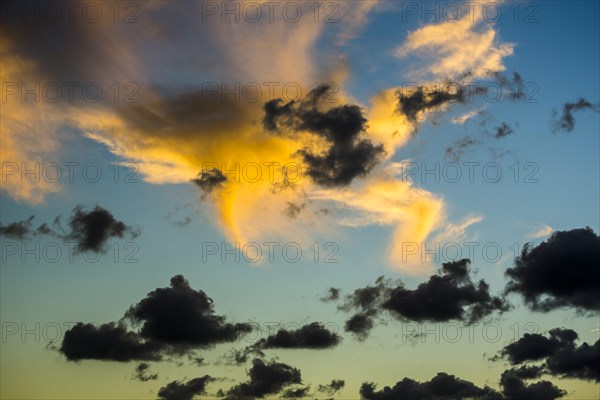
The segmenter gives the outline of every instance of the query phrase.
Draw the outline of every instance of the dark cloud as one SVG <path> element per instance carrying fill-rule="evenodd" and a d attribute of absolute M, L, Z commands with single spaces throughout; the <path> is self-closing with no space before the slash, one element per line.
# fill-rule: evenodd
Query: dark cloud
<path fill-rule="evenodd" d="M 0 224 L 0 236 L 5 236 L 9 238 L 15 239 L 22 240 L 26 239 L 32 232 L 32 222 L 35 216 L 31 215 L 27 220 L 13 222 L 7 225 Z"/>
<path fill-rule="evenodd" d="M 339 298 L 340 293 L 340 289 L 331 287 L 332 288 L 329 288 L 326 295 L 322 297 L 321 298 L 320 300 L 324 302 L 337 301 Z"/>
<path fill-rule="evenodd" d="M 105 251 L 105 247 L 108 240 L 115 237 L 122 238 L 128 233 L 134 238 L 138 236 L 139 232 L 118 220 L 107 210 L 97 206 L 90 211 L 84 211 L 81 206 L 76 206 L 68 223 L 71 230 L 67 237 L 78 242 L 77 247 L 79 251 L 93 251 L 99 253 Z"/>
<path fill-rule="evenodd" d="M 491 296 L 489 292 L 489 286 L 483 279 L 474 284 L 469 275 L 469 259 L 463 259 L 458 261 L 443 264 L 440 275 L 434 275 L 426 282 L 419 285 L 416 289 L 412 290 L 401 287 L 394 288 L 389 297 L 383 304 L 384 308 L 394 313 L 398 318 L 421 322 L 425 321 L 438 322 L 453 320 L 459 320 L 471 324 L 478 321 L 496 311 L 502 312 L 508 310 L 508 305 L 503 298 Z"/>
<path fill-rule="evenodd" d="M 357 340 L 362 341 L 366 340 L 370 332 L 373 328 L 375 323 L 374 318 L 369 315 L 365 313 L 357 313 L 350 317 L 345 323 L 344 327 L 345 331 L 353 334 Z"/>
<path fill-rule="evenodd" d="M 483 279 L 475 283 L 471 277 L 470 260 L 463 259 L 454 262 L 444 263 L 438 273 L 431 276 L 427 282 L 422 283 L 415 289 L 407 289 L 401 281 L 393 282 L 380 276 L 373 285 L 358 289 L 345 297 L 344 301 L 338 308 L 344 311 L 355 311 L 354 315 L 346 322 L 345 330 L 354 334 L 360 340 L 365 339 L 374 325 L 375 318 L 386 312 L 401 320 L 424 322 L 441 322 L 456 320 L 471 324 L 481 320 L 495 312 L 501 313 L 509 309 L 509 305 L 503 297 L 493 296 L 489 293 L 489 286 Z"/>
<path fill-rule="evenodd" d="M 189 282 L 181 274 L 171 278 L 171 286 L 167 288 L 159 288 L 148 294 L 146 298 L 130 308 L 126 314 L 126 318 L 141 326 L 140 336 L 148 340 L 152 340 L 171 345 L 183 350 L 190 348 L 207 348 L 219 343 L 235 341 L 242 335 L 251 331 L 251 325 L 243 323 L 229 324 L 223 316 L 219 316 L 215 313 L 212 299 L 201 290 L 196 291 L 189 286 Z"/>
<path fill-rule="evenodd" d="M 116 219 L 110 211 L 98 206 L 90 211 L 86 211 L 80 206 L 76 206 L 73 210 L 69 222 L 69 233 L 60 224 L 60 217 L 56 217 L 51 227 L 46 223 L 41 224 L 36 230 L 32 226 L 32 222 L 35 216 L 31 216 L 27 220 L 15 222 L 5 226 L 0 224 L 0 235 L 21 240 L 25 240 L 35 236 L 48 236 L 57 237 L 69 241 L 73 241 L 77 243 L 76 251 L 92 251 L 98 253 L 105 252 L 108 240 L 115 237 L 122 238 L 127 234 L 133 238 L 139 236 L 140 231 Z"/>
<path fill-rule="evenodd" d="M 227 177 L 217 168 L 213 168 L 209 170 L 202 171 L 198 174 L 197 178 L 193 179 L 192 181 L 199 189 L 203 191 L 205 195 L 211 193 L 215 189 L 223 185 L 227 181 Z"/>
<path fill-rule="evenodd" d="M 600 309 L 600 238 L 590 227 L 565 231 L 556 231 L 548 239 L 537 246 L 526 244 L 523 248 L 520 256 L 515 259 L 514 267 L 507 270 L 506 275 L 510 279 L 506 287 L 507 294 L 512 292 L 520 294 L 532 310 L 546 312 L 556 309 L 570 307 L 582 313 L 598 313 Z"/>
<path fill-rule="evenodd" d="M 197 395 L 201 395 L 206 394 L 206 386 L 216 380 L 210 376 L 206 375 L 202 377 L 192 379 L 186 382 L 174 381 L 159 389 L 158 395 L 159 399 L 166 400 L 192 400 Z"/>
<path fill-rule="evenodd" d="M 557 328 L 549 331 L 549 336 L 546 337 L 540 334 L 533 334 L 525 333 L 522 338 L 506 346 L 500 353 L 500 357 L 506 357 L 511 364 L 520 364 L 526 361 L 537 361 L 545 358 L 553 354 L 559 349 L 571 344 L 576 340 L 578 336 L 576 332 L 570 329 L 565 329 Z"/>
<path fill-rule="evenodd" d="M 250 370 L 248 371 L 249 381 L 241 383 L 229 389 L 225 395 L 226 399 L 230 400 L 239 399 L 249 400 L 279 393 L 288 386 L 295 384 L 302 384 L 301 374 L 300 370 L 283 363 L 273 362 L 266 362 L 258 358 L 253 360 L 253 364 Z"/>
<path fill-rule="evenodd" d="M 594 380 L 600 382 L 600 340 L 591 345 L 585 342 L 577 347 L 576 342 L 578 337 L 577 333 L 570 329 L 556 328 L 549 331 L 547 337 L 540 334 L 524 334 L 522 338 L 506 346 L 493 360 L 497 360 L 505 357 L 511 364 L 516 365 L 528 362 L 544 360 L 545 373 L 558 376 L 588 380 Z"/>
<path fill-rule="evenodd" d="M 509 125 L 505 122 L 502 122 L 501 125 L 496 128 L 494 133 L 494 137 L 498 139 L 501 138 L 505 137 L 513 133 L 514 133 L 514 129 Z"/>
<path fill-rule="evenodd" d="M 335 332 L 326 328 L 325 326 L 318 322 L 314 322 L 303 326 L 296 330 L 279 329 L 275 334 L 260 340 L 257 344 L 258 347 L 266 349 L 271 348 L 304 349 L 323 349 L 335 347 L 341 342 L 342 338 Z"/>
<path fill-rule="evenodd" d="M 523 399 L 532 400 L 553 400 L 563 396 L 567 393 L 548 381 L 540 381 L 530 384 L 524 382 L 525 379 L 534 379 L 540 377 L 541 371 L 537 368 L 531 367 L 529 368 L 512 369 L 503 372 L 501 376 L 500 383 L 505 400 L 519 400 Z"/>
<path fill-rule="evenodd" d="M 225 318 L 215 313 L 212 299 L 202 291 L 191 289 L 188 282 L 181 274 L 171 278 L 171 287 L 157 289 L 149 293 L 147 297 L 129 309 L 120 323 L 107 323 L 98 327 L 88 324 L 79 323 L 65 333 L 60 350 L 69 361 L 88 359 L 120 361 L 142 360 L 160 360 L 165 356 L 182 354 L 198 348 L 209 348 L 219 343 L 235 341 L 242 335 L 251 331 L 251 325 L 243 323 L 228 323 Z M 140 330 L 133 331 L 127 329 L 125 322 L 130 322 Z"/>
<path fill-rule="evenodd" d="M 465 399 L 482 400 L 501 400 L 502 396 L 497 392 L 487 386 L 483 388 L 478 387 L 472 383 L 444 373 L 439 373 L 429 381 L 421 382 L 406 378 L 398 382 L 392 387 L 385 387 L 378 392 L 374 383 L 363 383 L 360 389 L 360 394 L 364 400 L 396 400 L 400 399 L 405 400 L 459 400 Z"/>
<path fill-rule="evenodd" d="M 366 120 L 360 107 L 353 105 L 342 105 L 323 111 L 319 109 L 319 104 L 325 101 L 331 89 L 328 85 L 321 85 L 310 92 L 306 98 L 300 101 L 292 101 L 285 103 L 280 99 L 271 100 L 264 105 L 264 112 L 263 125 L 267 131 L 283 134 L 295 134 L 299 132 L 306 131 L 316 134 L 326 140 L 330 148 L 324 153 L 315 154 L 308 148 L 301 149 L 298 153 L 307 165 L 306 173 L 316 183 L 326 186 L 341 186 L 350 184 L 355 178 L 367 175 L 370 171 L 380 160 L 384 153 L 383 146 L 375 146 L 370 140 L 359 137 L 366 129 Z"/>
<path fill-rule="evenodd" d="M 575 119 L 573 114 L 575 111 L 590 110 L 597 112 L 600 112 L 600 104 L 593 104 L 587 100 L 583 98 L 579 98 L 576 102 L 566 102 L 563 106 L 561 117 L 553 121 L 553 129 L 556 133 L 558 131 L 573 132 L 575 125 Z M 557 112 L 553 110 L 553 117 L 557 118 Z"/>
<path fill-rule="evenodd" d="M 158 379 L 158 375 L 159 374 L 150 372 L 149 370 L 151 366 L 147 363 L 143 362 L 139 364 L 138 364 L 133 375 L 133 379 L 136 379 L 141 381 L 144 382 L 152 380 L 156 380 Z"/>
<path fill-rule="evenodd" d="M 306 387 L 292 388 L 287 389 L 282 393 L 281 397 L 287 399 L 293 399 L 306 397 L 309 395 L 310 387 L 311 386 L 304 386 Z"/>
<path fill-rule="evenodd" d="M 421 86 L 409 93 L 405 90 L 398 90 L 396 94 L 398 101 L 398 111 L 406 116 L 409 121 L 416 122 L 420 113 L 426 111 L 432 111 L 448 103 L 464 102 L 466 99 L 466 94 L 464 88 L 457 84 L 452 84 L 448 83 L 444 88 L 438 88 L 429 90 Z"/>
<path fill-rule="evenodd" d="M 159 360 L 161 347 L 159 343 L 145 341 L 135 333 L 129 331 L 122 324 L 109 323 L 98 326 L 90 324 L 78 323 L 65 333 L 59 351 L 70 361 L 77 361 L 85 359 L 125 362 L 136 360 Z"/>
<path fill-rule="evenodd" d="M 333 379 L 330 383 L 323 385 L 319 385 L 317 390 L 320 392 L 325 393 L 329 395 L 333 395 L 342 389 L 345 385 L 345 381 L 340 379 Z"/>

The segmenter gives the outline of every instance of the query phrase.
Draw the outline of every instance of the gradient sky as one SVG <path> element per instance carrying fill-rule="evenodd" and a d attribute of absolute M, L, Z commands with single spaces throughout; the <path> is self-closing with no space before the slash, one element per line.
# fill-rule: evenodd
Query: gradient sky
<path fill-rule="evenodd" d="M 311 398 L 327 398 L 317 387 L 339 378 L 346 382 L 334 398 L 357 399 L 362 382 L 375 382 L 380 389 L 407 378 L 423 382 L 443 371 L 478 385 L 500 390 L 499 379 L 509 362 L 488 360 L 527 332 L 544 334 L 554 328 L 572 328 L 590 346 L 600 338 L 599 304 L 587 310 L 566 306 L 544 312 L 531 310 L 518 293 L 508 295 L 511 311 L 490 314 L 469 328 L 464 321 L 422 323 L 385 316 L 362 342 L 343 328 L 350 314 L 320 300 L 330 287 L 340 288 L 343 297 L 383 276 L 402 280 L 410 290 L 429 279 L 443 263 L 469 257 L 475 278 L 487 281 L 491 295 L 501 295 L 507 282 L 506 272 L 527 241 L 537 245 L 556 232 L 588 227 L 600 232 L 600 5 L 599 1 L 496 2 L 503 15 L 485 20 L 481 5 L 457 21 L 421 13 L 432 8 L 444 9 L 445 2 L 356 1 L 320 2 L 319 22 L 314 22 L 313 2 L 291 2 L 305 10 L 298 22 L 285 21 L 278 7 L 273 22 L 264 15 L 257 23 L 221 19 L 222 10 L 206 15 L 207 5 L 223 7 L 220 1 L 101 2 L 102 16 L 96 23 L 82 17 L 83 2 L 76 2 L 75 21 L 23 15 L 22 2 L 2 4 L 1 147 L 2 153 L 0 307 L 2 325 L 0 396 L 4 399 L 153 399 L 166 384 L 207 375 L 218 378 L 200 398 L 220 398 L 214 394 L 247 380 L 249 365 L 224 365 L 223 358 L 232 348 L 241 349 L 268 335 L 268 327 L 278 323 L 290 330 L 317 320 L 343 337 L 338 346 L 325 350 L 267 349 L 264 359 L 286 363 L 302 371 L 302 384 L 311 386 Z M 208 365 L 197 366 L 184 356 L 149 363 L 159 379 L 144 382 L 131 378 L 138 361 L 68 361 L 58 349 L 65 333 L 75 322 L 100 324 L 120 320 L 126 311 L 153 290 L 168 287 L 170 278 L 180 274 L 214 300 L 215 312 L 233 322 L 251 322 L 261 329 L 235 341 L 197 350 Z M 265 83 L 294 84 L 305 95 L 319 83 L 334 82 L 333 105 L 357 104 L 368 124 L 358 137 L 386 149 L 374 166 L 344 182 L 320 183 L 303 173 L 294 189 L 273 190 L 264 162 L 295 163 L 308 172 L 309 163 L 298 150 L 319 154 L 333 143 L 313 131 L 283 124 L 279 132 L 267 132 L 262 123 L 264 103 L 283 94 L 268 94 Z M 34 228 L 61 215 L 64 229 L 75 205 L 89 211 L 98 205 L 141 235 L 108 237 L 96 263 L 76 253 L 70 261 L 65 236 L 33 235 L 23 240 L 7 233 L 8 225 L 35 215 Z M 496 102 L 481 96 L 420 109 L 413 121 L 398 106 L 397 91 L 417 83 L 428 90 L 445 82 L 475 82 L 489 89 L 503 78 L 515 89 L 514 72 L 521 76 L 526 95 L 513 101 L 505 91 Z M 231 179 L 207 191 L 192 182 L 207 164 L 262 164 L 262 180 Z M 35 83 L 94 83 L 103 89 L 99 102 L 89 102 L 77 91 L 73 102 L 64 93 L 56 103 L 39 91 L 40 101 L 21 93 L 23 84 L 35 89 Z M 265 242 L 279 242 L 273 260 L 250 263 L 231 254 L 206 255 L 206 246 L 257 243 L 266 251 Z M 600 399 L 599 381 L 547 375 L 542 377 L 566 391 L 565 399 Z M 185 97 L 223 83 L 230 88 L 255 82 L 262 88 L 260 102 L 214 95 Z M 58 182 L 22 176 L 21 167 L 63 165 Z M 458 258 L 452 249 L 424 258 L 401 253 L 407 242 L 431 249 L 453 244 L 464 252 Z M 590 105 L 573 110 L 573 129 L 556 129 L 566 104 L 576 104 L 581 98 Z M 78 168 L 71 177 L 63 166 L 70 161 L 99 168 L 103 176 L 95 183 Z M 450 322 L 461 327 L 461 338 L 455 342 L 435 338 Z M 303 250 L 298 262 L 287 261 L 280 249 L 288 242 Z M 432 330 L 424 337 L 410 343 L 404 335 L 413 328 Z M 441 172 L 458 166 L 463 176 L 454 183 Z M 498 182 L 482 173 L 484 165 L 502 171 Z M 441 176 L 419 174 L 420 169 L 438 166 Z M 481 252 L 490 243 L 502 251 L 497 257 Z M 494 136 L 503 122 L 513 131 L 505 137 Z M 58 247 L 62 252 L 55 262 L 43 251 Z M 132 103 L 125 102 L 128 84 L 137 88 Z M 338 21 L 324 24 L 323 17 L 333 9 Z M 300 208 L 296 216 L 289 216 L 290 203 Z M 479 244 L 473 254 L 467 254 L 470 241 Z M 474 179 L 468 181 L 468 165 L 474 165 Z M 457 154 L 465 137 L 472 143 Z M 48 5 L 29 2 L 34 11 Z M 334 262 L 324 262 L 332 248 Z M 131 24 L 122 21 L 133 11 Z M 461 124 L 455 118 L 472 115 Z M 114 81 L 120 89 L 115 102 Z M 340 161 L 357 162 L 351 155 Z"/>

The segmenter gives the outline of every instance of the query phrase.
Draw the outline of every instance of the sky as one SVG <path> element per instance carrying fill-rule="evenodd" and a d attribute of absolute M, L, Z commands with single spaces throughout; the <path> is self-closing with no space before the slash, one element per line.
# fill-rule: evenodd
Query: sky
<path fill-rule="evenodd" d="M 411 2 L 407 1 L 26 1 L 3 1 L 0 17 L 0 164 L 0 398 L 5 399 L 264 399 L 286 398 L 387 400 L 392 399 L 600 399 L 600 3 L 596 1 Z"/>

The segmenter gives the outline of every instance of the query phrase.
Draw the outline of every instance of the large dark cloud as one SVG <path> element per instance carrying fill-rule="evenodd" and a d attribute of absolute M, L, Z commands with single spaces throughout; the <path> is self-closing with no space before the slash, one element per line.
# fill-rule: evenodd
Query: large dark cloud
<path fill-rule="evenodd" d="M 59 350 L 69 361 L 76 361 L 87 359 L 126 362 L 134 360 L 157 360 L 161 358 L 160 351 L 162 347 L 159 343 L 146 341 L 139 337 L 136 333 L 128 331 L 124 325 L 113 323 L 109 323 L 98 326 L 88 324 L 78 323 L 66 332 Z"/>
<path fill-rule="evenodd" d="M 307 173 L 316 183 L 326 186 L 340 186 L 350 184 L 355 178 L 367 175 L 383 156 L 384 151 L 382 146 L 376 146 L 369 140 L 359 136 L 365 131 L 367 122 L 360 107 L 348 104 L 331 108 L 324 111 L 319 108 L 319 104 L 324 102 L 332 88 L 326 85 L 322 85 L 310 92 L 305 99 L 298 101 L 292 101 L 285 103 L 280 99 L 271 100 L 264 105 L 264 112 L 263 125 L 267 131 L 283 134 L 294 134 L 298 132 L 307 131 L 315 134 L 327 141 L 329 148 L 323 153 L 315 153 L 309 148 L 300 149 L 299 154 L 307 166 Z"/>
<path fill-rule="evenodd" d="M 513 365 L 544 360 L 544 373 L 564 377 L 600 381 L 600 339 L 591 345 L 585 342 L 578 346 L 576 345 L 577 333 L 570 329 L 556 328 L 549 331 L 547 336 L 539 334 L 524 334 L 522 338 L 504 347 L 498 356 L 492 359 L 506 358 Z"/>
<path fill-rule="evenodd" d="M 197 395 L 201 395 L 206 394 L 206 386 L 216 380 L 208 375 L 201 377 L 192 379 L 186 382 L 174 381 L 159 389 L 158 395 L 159 399 L 166 400 L 192 400 Z"/>
<path fill-rule="evenodd" d="M 46 236 L 57 237 L 64 240 L 77 242 L 76 251 L 92 251 L 98 253 L 105 252 L 108 241 L 113 238 L 123 238 L 126 234 L 135 239 L 140 234 L 139 230 L 130 226 L 115 218 L 111 212 L 99 206 L 94 207 L 91 211 L 84 210 L 82 206 L 76 206 L 73 210 L 68 222 L 69 232 L 60 225 L 60 217 L 55 218 L 54 223 L 50 226 L 46 223 L 41 224 L 37 229 L 33 229 L 32 222 L 35 216 L 31 216 L 27 220 L 14 222 L 5 226 L 0 226 L 0 235 L 21 240 L 25 240 L 35 236 Z"/>
<path fill-rule="evenodd" d="M 507 270 L 506 275 L 510 279 L 505 290 L 509 293 L 513 292 L 522 295 L 527 305 L 534 310 L 546 312 L 560 308 L 569 307 L 583 313 L 600 313 L 600 238 L 590 227 L 585 228 L 554 232 L 548 239 L 537 246 L 525 245 L 519 257 L 515 259 L 514 267 Z"/>
<path fill-rule="evenodd" d="M 502 396 L 491 388 L 487 387 L 481 388 L 469 382 L 445 373 L 439 373 L 429 381 L 421 382 L 406 378 L 398 382 L 392 387 L 385 387 L 378 391 L 373 383 L 363 383 L 360 389 L 360 394 L 364 400 L 451 400 L 473 399 L 476 400 L 501 400 Z"/>
<path fill-rule="evenodd" d="M 428 281 L 419 285 L 416 289 L 412 290 L 401 287 L 394 288 L 383 306 L 395 314 L 398 318 L 414 321 L 425 321 L 440 322 L 452 320 L 459 320 L 471 324 L 478 321 L 496 311 L 502 312 L 508 310 L 508 305 L 503 298 L 491 296 L 489 292 L 489 286 L 483 279 L 476 283 L 470 279 L 469 259 L 462 260 L 443 264 L 440 274 L 431 276 Z"/>
<path fill-rule="evenodd" d="M 504 312 L 510 308 L 504 297 L 492 296 L 489 291 L 489 286 L 483 279 L 475 283 L 471 277 L 470 261 L 466 258 L 455 262 L 444 263 L 438 274 L 432 275 L 429 280 L 418 285 L 416 289 L 407 289 L 401 281 L 393 282 L 380 277 L 375 283 L 364 288 L 360 288 L 345 297 L 344 301 L 338 308 L 345 311 L 355 311 L 354 315 L 346 322 L 345 331 L 352 332 L 359 339 L 365 339 L 374 324 L 375 320 L 384 310 L 400 320 L 424 322 L 441 322 L 453 320 L 462 321 L 469 325 L 479 321 L 495 312 Z"/>
<path fill-rule="evenodd" d="M 303 326 L 295 330 L 280 329 L 275 334 L 260 340 L 257 344 L 258 347 L 267 349 L 268 348 L 306 349 L 323 349 L 335 347 L 340 343 L 342 338 L 335 332 L 326 328 L 322 323 L 314 322 Z"/>
<path fill-rule="evenodd" d="M 140 337 L 150 340 L 154 340 L 183 348 L 210 347 L 218 343 L 235 341 L 242 335 L 251 331 L 251 325 L 243 323 L 234 324 L 226 322 L 225 317 L 217 315 L 214 310 L 213 300 L 201 290 L 196 291 L 189 286 L 189 282 L 180 274 L 171 278 L 170 287 L 166 288 L 159 288 L 148 294 L 146 298 L 130 308 L 126 313 L 126 317 L 135 323 L 141 325 Z"/>
<path fill-rule="evenodd" d="M 235 400 L 240 399 L 249 400 L 257 398 L 262 398 L 268 395 L 272 395 L 277 394 L 290 385 L 302 383 L 301 374 L 300 370 L 286 364 L 277 362 L 266 362 L 258 358 L 253 360 L 252 366 L 248 372 L 249 380 L 239 384 L 229 389 L 225 394 L 225 398 L 229 400 Z"/>
<path fill-rule="evenodd" d="M 546 381 L 539 381 L 528 385 L 524 380 L 537 379 L 542 375 L 541 369 L 534 367 L 520 367 L 522 368 L 504 371 L 500 379 L 501 391 L 497 391 L 487 386 L 481 388 L 470 382 L 445 373 L 439 373 L 429 381 L 421 382 L 406 378 L 398 382 L 392 387 L 385 387 L 378 391 L 373 383 L 363 383 L 360 389 L 360 394 L 364 400 L 500 400 L 554 400 L 563 396 L 567 393 L 550 382 Z"/>
<path fill-rule="evenodd" d="M 222 316 L 215 314 L 213 300 L 200 290 L 196 291 L 189 286 L 189 282 L 181 274 L 171 278 L 171 287 L 157 289 L 149 293 L 145 299 L 130 307 L 121 323 L 109 323 L 96 327 L 90 324 L 78 324 L 66 332 L 60 350 L 68 360 L 94 359 L 119 361 L 142 360 L 158 360 L 167 355 L 189 353 L 192 349 L 209 348 L 219 343 L 234 341 L 244 334 L 251 331 L 251 325 L 243 323 L 230 323 Z M 139 330 L 127 330 L 125 322 L 132 322 Z"/>
<path fill-rule="evenodd" d="M 553 128 L 554 132 L 559 131 L 572 132 L 575 127 L 575 119 L 573 113 L 577 111 L 587 110 L 591 110 L 596 112 L 600 111 L 600 104 L 593 104 L 587 100 L 583 98 L 579 98 L 576 102 L 566 102 L 563 106 L 562 112 L 561 116 L 553 121 Z M 553 117 L 557 118 L 557 113 L 555 110 L 553 113 Z"/>

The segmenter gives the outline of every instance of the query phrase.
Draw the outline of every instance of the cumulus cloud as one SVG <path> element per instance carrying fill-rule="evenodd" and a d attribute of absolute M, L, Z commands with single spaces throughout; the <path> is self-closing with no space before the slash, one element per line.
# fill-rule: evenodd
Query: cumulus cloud
<path fill-rule="evenodd" d="M 133 375 L 133 379 L 137 379 L 138 380 L 144 382 L 158 379 L 158 375 L 159 374 L 150 372 L 150 364 L 143 362 L 139 364 L 138 364 Z"/>
<path fill-rule="evenodd" d="M 219 343 L 232 342 L 253 329 L 247 323 L 231 323 L 215 312 L 212 299 L 201 290 L 196 291 L 189 286 L 189 282 L 181 274 L 171 278 L 171 287 L 155 289 L 138 303 L 130 307 L 122 320 L 118 323 L 111 322 L 97 327 L 91 324 L 79 323 L 66 332 L 59 350 L 70 361 L 89 359 L 121 361 L 142 360 L 159 360 L 169 355 L 176 354 L 180 355 L 195 349 L 210 348 Z M 129 330 L 125 323 L 130 323 L 139 329 Z"/>
<path fill-rule="evenodd" d="M 564 328 L 556 328 L 549 331 L 547 336 L 540 334 L 525 334 L 518 340 L 504 347 L 498 355 L 492 358 L 493 361 L 503 358 L 507 359 L 511 364 L 516 365 L 531 362 L 544 361 L 543 365 L 535 367 L 544 373 L 564 377 L 600 381 L 600 343 L 600 339 L 592 345 L 585 342 L 578 346 L 576 344 L 579 335 L 573 330 Z"/>
<path fill-rule="evenodd" d="M 372 383 L 362 383 L 360 390 L 361 397 L 367 400 L 385 400 L 400 399 L 423 400 L 442 400 L 451 399 L 464 400 L 468 399 L 485 400 L 499 400 L 503 398 L 495 391 L 488 387 L 481 388 L 469 382 L 445 373 L 439 373 L 429 381 L 421 382 L 406 378 L 398 382 L 392 387 L 387 386 L 380 390 L 376 390 L 376 385 Z"/>
<path fill-rule="evenodd" d="M 502 313 L 509 309 L 509 304 L 502 296 L 492 296 L 489 291 L 489 286 L 483 279 L 475 283 L 471 277 L 470 261 L 466 258 L 458 261 L 444 263 L 438 273 L 430 277 L 428 281 L 420 284 L 414 289 L 409 289 L 400 281 L 395 282 L 381 277 L 376 280 L 375 284 L 357 289 L 352 293 L 345 296 L 344 300 L 338 308 L 344 311 L 355 311 L 354 315 L 346 321 L 345 330 L 352 333 L 360 340 L 364 340 L 374 326 L 375 320 L 386 313 L 400 320 L 424 322 L 438 322 L 456 320 L 471 324 L 481 320 L 495 312 Z"/>
<path fill-rule="evenodd" d="M 555 309 L 566 308 L 571 308 L 583 313 L 598 313 L 600 309 L 600 269 L 598 261 L 600 257 L 600 238 L 590 227 L 563 231 L 556 231 L 546 240 L 536 246 L 525 245 L 520 254 L 515 260 L 514 266 L 506 270 L 506 275 L 509 279 L 506 288 L 507 293 L 516 293 L 521 295 L 529 307 L 536 311 L 547 312 Z"/>

